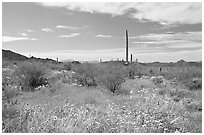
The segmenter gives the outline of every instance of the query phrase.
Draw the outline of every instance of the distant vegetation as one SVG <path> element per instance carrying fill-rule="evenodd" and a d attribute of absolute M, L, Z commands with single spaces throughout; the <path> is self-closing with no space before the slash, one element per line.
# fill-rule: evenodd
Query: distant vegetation
<path fill-rule="evenodd" d="M 87 132 L 116 133 L 120 132 L 128 133 L 132 132 L 139 133 L 163 133 L 188 132 L 193 133 L 202 132 L 202 62 L 186 62 L 182 60 L 175 63 L 161 63 L 157 62 L 153 63 L 131 63 L 126 67 L 122 61 L 115 61 L 96 63 L 80 63 L 76 61 L 72 62 L 57 62 L 50 59 L 30 58 L 8 51 L 3 50 L 2 73 L 2 132 Z"/>

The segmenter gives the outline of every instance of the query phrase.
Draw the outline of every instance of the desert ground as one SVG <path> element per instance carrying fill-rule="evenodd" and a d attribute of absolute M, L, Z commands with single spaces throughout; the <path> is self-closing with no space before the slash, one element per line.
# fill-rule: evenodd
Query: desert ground
<path fill-rule="evenodd" d="M 130 133 L 202 133 L 202 63 L 190 64 L 187 62 L 167 63 L 162 65 L 134 62 L 124 65 L 122 61 L 111 61 L 95 63 L 61 62 L 50 62 L 44 63 L 40 61 L 7 61 L 3 60 L 2 66 L 2 132 L 46 133 Z"/>

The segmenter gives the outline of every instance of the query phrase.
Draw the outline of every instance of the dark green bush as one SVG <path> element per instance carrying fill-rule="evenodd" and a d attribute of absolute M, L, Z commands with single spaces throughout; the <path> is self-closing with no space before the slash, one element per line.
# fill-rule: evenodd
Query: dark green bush
<path fill-rule="evenodd" d="M 16 73 L 18 74 L 19 78 L 19 82 L 22 87 L 22 90 L 25 91 L 34 91 L 35 88 L 39 86 L 46 85 L 47 83 L 46 74 L 48 70 L 47 69 L 43 64 L 38 62 L 34 62 L 30 63 L 31 62 L 26 62 L 22 64 L 19 68 Z"/>

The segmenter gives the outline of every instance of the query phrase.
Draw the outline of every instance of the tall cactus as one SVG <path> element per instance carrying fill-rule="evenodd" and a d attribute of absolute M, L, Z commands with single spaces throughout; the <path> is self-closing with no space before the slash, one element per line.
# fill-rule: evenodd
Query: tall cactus
<path fill-rule="evenodd" d="M 126 62 L 128 65 L 128 30 L 126 30 Z"/>

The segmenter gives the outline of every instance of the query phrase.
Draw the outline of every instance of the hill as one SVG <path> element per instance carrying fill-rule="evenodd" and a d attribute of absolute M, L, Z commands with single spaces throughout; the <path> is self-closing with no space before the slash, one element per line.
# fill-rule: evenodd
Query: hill
<path fill-rule="evenodd" d="M 53 63 L 58 62 L 52 59 L 47 58 L 45 59 L 33 57 L 33 56 L 29 58 L 25 56 L 14 52 L 9 50 L 6 50 L 2 49 L 2 60 L 9 61 L 18 61 L 33 60 L 40 61 L 44 63 L 51 62 Z"/>
<path fill-rule="evenodd" d="M 202 61 L 198 62 L 188 62 L 183 60 L 179 60 L 179 61 L 172 63 L 174 62 L 164 63 L 157 62 L 147 63 L 139 63 L 142 65 L 148 66 L 163 67 L 175 67 L 176 65 L 176 67 L 191 66 L 195 66 L 202 67 Z"/>
<path fill-rule="evenodd" d="M 13 61 L 17 61 L 28 60 L 28 57 L 25 56 L 11 51 L 10 50 L 6 50 L 2 49 L 2 60 Z"/>

